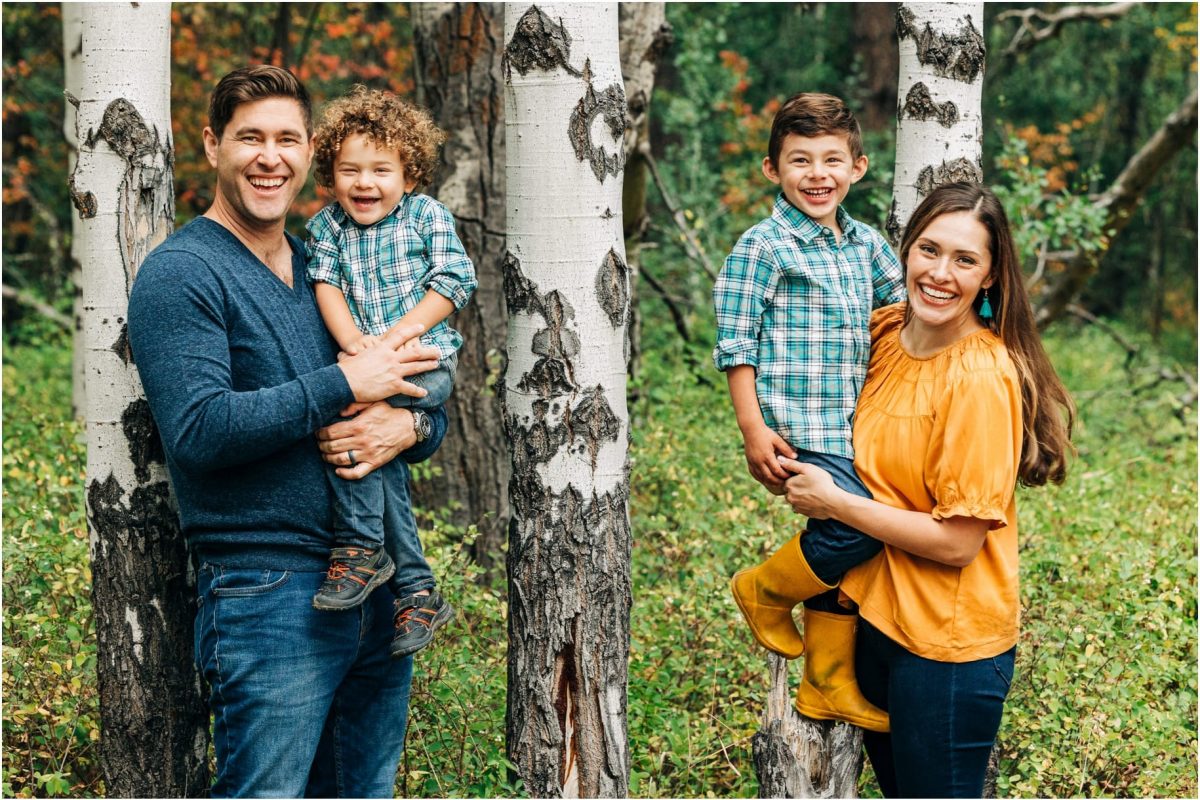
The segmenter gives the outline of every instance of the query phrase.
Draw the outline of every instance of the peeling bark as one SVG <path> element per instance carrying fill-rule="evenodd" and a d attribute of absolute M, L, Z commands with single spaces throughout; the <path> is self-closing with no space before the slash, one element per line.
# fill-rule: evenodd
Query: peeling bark
<path fill-rule="evenodd" d="M 506 251 L 504 105 L 502 95 L 503 5 L 484 3 L 414 3 L 410 5 L 413 23 L 414 65 L 418 102 L 427 107 L 448 137 L 442 153 L 443 163 L 429 192 L 454 213 L 456 229 L 476 269 L 478 285 L 471 303 L 452 317 L 451 324 L 463 334 L 454 391 L 447 405 L 451 429 L 432 462 L 441 473 L 414 484 L 414 502 L 422 508 L 451 508 L 450 519 L 457 527 L 477 526 L 479 534 L 470 548 L 475 561 L 489 571 L 499 567 L 509 514 L 507 491 L 511 466 L 504 440 L 498 381 L 503 367 L 507 327 L 503 306 L 502 266 Z"/>
<path fill-rule="evenodd" d="M 107 791 L 112 796 L 195 796 L 207 791 L 208 712 L 191 654 L 195 596 L 185 546 L 166 475 L 163 452 L 129 352 L 125 323 L 128 293 L 140 261 L 170 233 L 174 216 L 172 149 L 169 134 L 169 9 L 166 5 L 94 4 L 83 8 L 82 37 L 83 76 L 79 101 L 79 130 L 85 130 L 70 190 L 82 217 L 79 228 L 83 257 L 83 301 L 87 372 L 88 475 L 86 492 L 98 651 L 98 682 L 102 734 L 100 752 Z"/>
<path fill-rule="evenodd" d="M 617 56 L 617 10 L 614 4 L 566 4 L 544 8 L 509 5 L 506 20 L 506 104 L 509 254 L 502 269 L 509 322 L 508 362 L 504 378 L 504 420 L 513 455 L 510 485 L 507 752 L 530 796 L 627 796 L 629 767 L 626 727 L 626 697 L 630 596 L 630 547 L 624 345 L 630 284 L 617 208 L 624 162 L 625 100 Z M 612 144 L 595 141 L 597 135 L 614 139 Z"/>
<path fill-rule="evenodd" d="M 904 224 L 922 198 L 938 185 L 955 180 L 983 181 L 981 100 L 985 55 L 984 42 L 973 20 L 982 20 L 982 2 L 954 2 L 946 3 L 901 3 L 896 16 L 900 61 L 899 96 L 905 98 L 897 119 L 897 145 L 893 203 L 884 229 L 894 246 L 900 242 Z"/>

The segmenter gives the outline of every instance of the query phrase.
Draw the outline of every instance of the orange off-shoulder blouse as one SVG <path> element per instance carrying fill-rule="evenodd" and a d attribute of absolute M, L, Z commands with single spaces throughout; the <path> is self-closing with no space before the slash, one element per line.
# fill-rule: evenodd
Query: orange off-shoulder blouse
<path fill-rule="evenodd" d="M 998 655 L 1016 644 L 1018 632 L 1018 562 L 1015 490 L 1022 438 L 1021 395 L 1017 373 L 1000 338 L 986 329 L 973 333 L 927 359 L 908 355 L 900 343 L 905 303 L 878 309 L 872 316 L 872 353 L 866 383 L 859 399 L 854 424 L 855 467 L 876 500 L 894 507 L 933 514 L 934 519 L 967 516 L 990 521 L 991 528 L 977 557 L 966 568 L 951 567 L 886 545 L 880 555 L 848 572 L 841 585 L 844 594 L 860 604 L 860 616 L 915 655 L 946 662 L 964 662 Z"/>

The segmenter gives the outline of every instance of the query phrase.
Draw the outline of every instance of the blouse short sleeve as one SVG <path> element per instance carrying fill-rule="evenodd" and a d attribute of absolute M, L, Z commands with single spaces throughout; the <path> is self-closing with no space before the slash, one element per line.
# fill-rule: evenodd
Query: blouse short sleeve
<path fill-rule="evenodd" d="M 930 483 L 928 489 L 936 503 L 931 513 L 935 519 L 963 516 L 990 521 L 992 530 L 1007 525 L 1006 514 L 1015 489 L 1022 441 L 1021 395 L 1015 370 L 1004 351 L 990 353 L 992 363 L 973 365 L 949 385 L 935 407 L 925 472 Z"/>

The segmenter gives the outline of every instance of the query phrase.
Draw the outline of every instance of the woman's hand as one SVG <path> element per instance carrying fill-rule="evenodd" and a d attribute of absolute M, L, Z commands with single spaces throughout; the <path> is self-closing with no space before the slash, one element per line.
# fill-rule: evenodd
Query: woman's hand
<path fill-rule="evenodd" d="M 827 519 L 837 516 L 835 510 L 837 503 L 846 492 L 835 485 L 829 473 L 822 468 L 780 456 L 779 463 L 793 475 L 786 480 L 786 499 L 796 513 L 815 519 Z"/>
<path fill-rule="evenodd" d="M 357 480 L 385 464 L 416 443 L 413 414 L 410 410 L 393 408 L 384 401 L 366 405 L 353 419 L 341 421 L 317 431 L 318 445 L 326 462 L 337 467 L 336 474 L 343 479 Z M 352 413 L 363 404 L 356 403 L 344 410 L 343 414 Z"/>

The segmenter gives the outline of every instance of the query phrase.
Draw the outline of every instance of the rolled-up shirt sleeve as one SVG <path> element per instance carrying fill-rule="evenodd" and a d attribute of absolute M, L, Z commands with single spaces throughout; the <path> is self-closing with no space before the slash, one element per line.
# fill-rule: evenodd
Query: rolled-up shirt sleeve
<path fill-rule="evenodd" d="M 873 248 L 871 263 L 874 308 L 879 308 L 906 300 L 907 296 L 903 267 L 890 245 L 880 236 L 876 235 Z"/>
<path fill-rule="evenodd" d="M 770 252 L 752 232 L 747 232 L 738 242 L 727 258 L 714 286 L 713 294 L 717 328 L 717 343 L 712 355 L 716 368 L 723 371 L 731 367 L 745 364 L 757 367 L 760 334 L 763 314 L 774 293 L 779 278 L 779 270 Z"/>
<path fill-rule="evenodd" d="M 470 299 L 477 286 L 475 270 L 456 231 L 453 215 L 440 203 L 430 202 L 428 211 L 421 220 L 420 233 L 426 244 L 430 264 L 430 268 L 425 278 L 424 285 L 427 290 L 435 291 L 452 302 L 457 310 L 461 310 Z"/>

